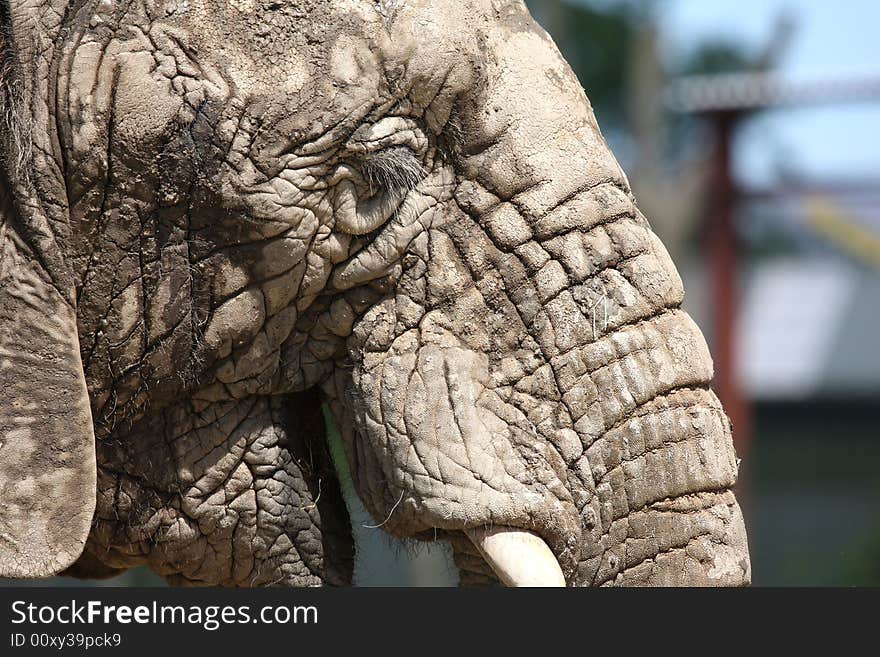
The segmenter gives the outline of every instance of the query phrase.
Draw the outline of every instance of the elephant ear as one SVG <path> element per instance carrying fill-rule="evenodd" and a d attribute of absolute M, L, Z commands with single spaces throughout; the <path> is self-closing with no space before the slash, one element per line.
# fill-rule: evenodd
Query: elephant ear
<path fill-rule="evenodd" d="M 8 211 L 0 213 L 0 577 L 42 577 L 55 574 L 73 563 L 82 552 L 90 527 L 95 506 L 96 472 L 94 438 L 89 400 L 82 370 L 74 309 L 15 233 Z"/>
<path fill-rule="evenodd" d="M 90 527 L 95 505 L 96 473 L 94 438 L 89 401 L 81 364 L 74 309 L 44 270 L 39 258 L 19 239 L 7 201 L 0 213 L 0 577 L 43 577 L 57 573 L 73 563 L 82 552 Z"/>
<path fill-rule="evenodd" d="M 0 577 L 44 577 L 58 573 L 79 558 L 88 535 L 95 506 L 96 474 L 94 439 L 90 407 L 80 356 L 72 280 L 54 236 L 53 227 L 30 179 L 40 175 L 34 168 L 24 137 L 33 134 L 35 126 L 23 125 L 29 92 L 21 82 L 27 78 L 15 51 L 9 3 L 0 0 L 0 141 Z"/>

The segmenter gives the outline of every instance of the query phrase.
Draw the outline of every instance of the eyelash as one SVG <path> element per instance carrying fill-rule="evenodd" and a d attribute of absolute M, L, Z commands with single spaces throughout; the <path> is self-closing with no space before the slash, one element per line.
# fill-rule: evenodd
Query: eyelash
<path fill-rule="evenodd" d="M 369 186 L 371 195 L 376 193 L 379 188 L 388 191 L 409 191 L 415 188 L 424 178 L 426 174 L 425 168 L 416 154 L 408 146 L 393 146 L 364 154 L 361 159 L 361 166 L 363 175 Z"/>

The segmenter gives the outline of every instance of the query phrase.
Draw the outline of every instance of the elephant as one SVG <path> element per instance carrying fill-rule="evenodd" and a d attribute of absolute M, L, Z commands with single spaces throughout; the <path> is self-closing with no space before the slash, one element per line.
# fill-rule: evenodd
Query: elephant
<path fill-rule="evenodd" d="M 733 490 L 739 472 L 729 420 L 711 386 L 714 368 L 703 334 L 682 307 L 684 290 L 674 264 L 636 203 L 626 176 L 607 146 L 583 88 L 549 37 L 517 0 L 0 0 L 0 103 L 3 109 L 0 231 L 0 576 L 18 578 L 107 577 L 144 564 L 174 585 L 259 586 L 350 586 L 355 548 L 338 472 L 349 470 L 359 496 L 380 530 L 404 539 L 449 541 L 462 585 L 554 586 L 742 586 L 751 583 L 745 524 Z M 338 427 L 338 442 L 327 442 L 327 415 Z"/>

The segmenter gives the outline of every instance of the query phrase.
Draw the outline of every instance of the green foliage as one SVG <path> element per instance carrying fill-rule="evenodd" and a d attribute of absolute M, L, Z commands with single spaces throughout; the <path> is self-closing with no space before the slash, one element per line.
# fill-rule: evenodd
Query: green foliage
<path fill-rule="evenodd" d="M 641 7 L 644 3 L 622 2 L 597 6 L 554 0 L 527 0 L 527 4 L 535 17 L 551 34 L 587 92 L 602 126 L 614 130 L 626 129 L 625 113 L 628 72 L 631 63 L 630 59 L 637 31 L 644 22 L 645 12 Z"/>
<path fill-rule="evenodd" d="M 698 45 L 684 63 L 683 69 L 677 72 L 681 75 L 702 74 L 715 74 L 747 71 L 756 69 L 756 63 L 754 58 L 745 53 L 742 47 L 730 42 L 718 41 L 720 42 L 705 42 Z"/>
<path fill-rule="evenodd" d="M 870 537 L 855 545 L 849 550 L 840 555 L 842 564 L 842 580 L 841 585 L 848 586 L 880 586 L 880 527 L 877 527 Z"/>
<path fill-rule="evenodd" d="M 346 496 L 354 495 L 354 485 L 347 458 L 345 454 L 341 436 L 335 422 L 335 420 L 328 406 L 324 403 L 322 410 L 326 426 L 328 446 L 335 469 L 339 478 L 341 489 Z"/>
<path fill-rule="evenodd" d="M 634 56 L 651 56 L 643 50 L 640 54 L 637 45 L 641 36 L 653 29 L 656 22 L 654 12 L 662 5 L 646 0 L 525 0 L 535 19 L 551 34 L 587 92 L 603 131 L 612 136 L 630 137 L 633 129 L 631 110 L 632 75 L 635 68 Z M 687 75 L 757 70 L 761 65 L 755 55 L 737 43 L 716 39 L 696 43 L 683 60 L 672 65 L 660 61 L 665 78 Z M 671 136 L 674 143 L 670 144 L 673 154 L 680 151 L 695 137 L 679 125 L 671 125 Z M 683 123 L 680 117 L 675 123 Z"/>

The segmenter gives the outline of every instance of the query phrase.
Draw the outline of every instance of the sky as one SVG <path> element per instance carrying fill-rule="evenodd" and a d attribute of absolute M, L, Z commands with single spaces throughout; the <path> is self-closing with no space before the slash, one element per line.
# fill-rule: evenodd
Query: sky
<path fill-rule="evenodd" d="M 787 10 L 796 22 L 796 30 L 779 63 L 778 72 L 785 79 L 800 80 L 842 76 L 880 76 L 880 0 L 655 0 L 665 56 L 673 61 L 704 39 L 717 36 L 748 45 L 758 52 L 767 44 L 778 16 Z M 808 107 L 769 111 L 744 125 L 736 146 L 736 173 L 743 183 L 764 187 L 776 181 L 780 170 L 791 169 L 818 180 L 857 178 L 880 179 L 880 101 Z"/>

